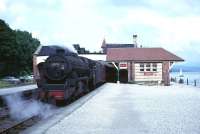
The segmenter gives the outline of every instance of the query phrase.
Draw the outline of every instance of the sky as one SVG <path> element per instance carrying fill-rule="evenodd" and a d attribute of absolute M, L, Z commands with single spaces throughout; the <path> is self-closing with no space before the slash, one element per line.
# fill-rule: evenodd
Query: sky
<path fill-rule="evenodd" d="M 186 60 L 184 64 L 191 66 L 200 66 L 200 62 L 199 58 L 200 54 L 200 0 L 122 0 L 0 0 L 0 18 L 4 20 L 9 24 L 11 28 L 16 29 L 25 30 L 31 32 L 34 37 L 39 39 L 43 45 L 62 44 L 62 45 L 71 46 L 71 44 L 78 44 L 92 51 L 99 51 L 104 37 L 107 43 L 133 43 L 132 35 L 137 33 L 138 37 L 137 40 L 139 45 L 146 47 L 162 47 Z"/>

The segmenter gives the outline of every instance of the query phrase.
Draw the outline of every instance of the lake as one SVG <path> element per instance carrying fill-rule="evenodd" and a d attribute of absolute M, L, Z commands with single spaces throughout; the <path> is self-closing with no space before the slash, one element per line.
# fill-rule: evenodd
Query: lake
<path fill-rule="evenodd" d="M 181 78 L 183 79 L 185 84 L 187 83 L 187 78 L 190 85 L 194 85 L 194 80 L 196 80 L 197 86 L 200 87 L 200 72 L 182 72 L 182 73 L 184 77 Z M 172 78 L 176 78 L 178 81 L 180 79 L 179 74 L 181 73 L 177 72 L 170 72 L 170 77 Z"/>

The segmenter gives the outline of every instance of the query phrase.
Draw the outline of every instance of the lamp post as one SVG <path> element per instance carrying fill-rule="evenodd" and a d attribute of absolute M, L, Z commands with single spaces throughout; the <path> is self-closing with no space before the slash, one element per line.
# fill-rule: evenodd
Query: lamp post
<path fill-rule="evenodd" d="M 119 84 L 120 83 L 119 76 L 119 67 L 117 70 L 117 83 Z"/>
<path fill-rule="evenodd" d="M 120 70 L 118 66 L 117 68 L 117 66 L 113 61 L 112 63 L 116 69 L 117 71 L 117 83 L 119 84 L 120 83 L 119 78 L 119 70 Z"/>

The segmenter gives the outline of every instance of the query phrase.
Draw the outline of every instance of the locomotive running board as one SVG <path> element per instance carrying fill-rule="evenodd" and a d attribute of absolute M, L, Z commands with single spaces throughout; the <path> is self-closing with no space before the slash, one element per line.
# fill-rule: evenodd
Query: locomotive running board
<path fill-rule="evenodd" d="M 85 76 L 86 77 L 80 77 L 75 80 L 79 81 L 84 80 L 88 80 L 89 78 Z"/>
<path fill-rule="evenodd" d="M 64 90 L 65 88 L 65 84 L 44 84 L 43 87 L 44 90 Z"/>

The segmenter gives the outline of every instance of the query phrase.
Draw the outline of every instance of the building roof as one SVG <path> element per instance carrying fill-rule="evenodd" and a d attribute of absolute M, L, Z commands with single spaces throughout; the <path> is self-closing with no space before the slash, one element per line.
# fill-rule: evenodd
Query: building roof
<path fill-rule="evenodd" d="M 101 49 L 102 48 L 122 48 L 126 47 L 124 48 L 129 47 L 136 47 L 136 45 L 134 44 L 127 44 L 113 43 L 106 43 L 106 42 L 105 38 L 102 43 Z"/>
<path fill-rule="evenodd" d="M 89 59 L 99 61 L 97 60 L 106 61 L 106 55 L 104 54 L 79 54 L 79 56 L 85 57 Z"/>
<path fill-rule="evenodd" d="M 110 43 L 105 45 L 107 46 L 105 47 L 110 48 L 124 48 L 131 47 L 135 47 L 135 45 L 133 44 L 112 44 Z"/>
<path fill-rule="evenodd" d="M 107 53 L 107 58 L 106 56 L 107 61 L 131 61 L 129 60 L 136 61 L 170 61 L 184 61 L 183 59 L 166 50 L 162 48 L 108 48 Z"/>
<path fill-rule="evenodd" d="M 104 37 L 104 40 L 103 40 L 101 48 L 105 48 L 106 46 L 106 42 Z"/>

